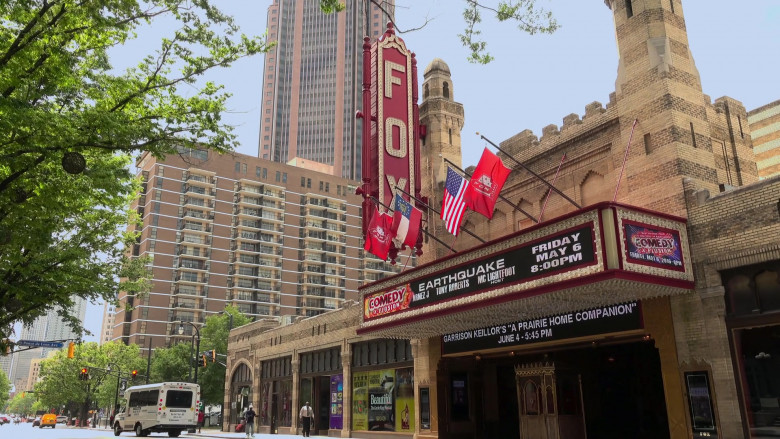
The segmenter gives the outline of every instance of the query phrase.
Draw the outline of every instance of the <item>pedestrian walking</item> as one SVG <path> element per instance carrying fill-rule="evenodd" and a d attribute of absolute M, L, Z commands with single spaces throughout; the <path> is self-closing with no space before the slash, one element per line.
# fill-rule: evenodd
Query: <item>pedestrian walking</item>
<path fill-rule="evenodd" d="M 302 421 L 303 427 L 303 437 L 310 437 L 310 430 L 313 417 L 313 410 L 310 406 L 308 400 L 301 409 L 299 415 Z"/>
<path fill-rule="evenodd" d="M 205 416 L 203 411 L 201 409 L 198 414 L 198 433 L 201 433 L 201 429 L 204 423 Z"/>
<path fill-rule="evenodd" d="M 247 438 L 254 437 L 254 420 L 257 413 L 253 410 L 253 406 L 254 405 L 250 404 L 248 410 L 244 413 L 244 418 L 246 422 L 246 432 Z"/>

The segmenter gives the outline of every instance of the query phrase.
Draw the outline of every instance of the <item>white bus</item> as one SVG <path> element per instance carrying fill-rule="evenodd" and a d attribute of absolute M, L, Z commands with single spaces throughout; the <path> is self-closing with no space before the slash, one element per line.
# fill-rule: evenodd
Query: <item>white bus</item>
<path fill-rule="evenodd" d="M 124 431 L 134 431 L 137 437 L 143 437 L 152 432 L 167 432 L 169 437 L 178 437 L 182 431 L 196 428 L 200 401 L 200 388 L 197 384 L 177 382 L 166 382 L 130 387 L 125 392 L 125 405 L 116 416 L 113 425 L 114 436 L 118 436 Z"/>

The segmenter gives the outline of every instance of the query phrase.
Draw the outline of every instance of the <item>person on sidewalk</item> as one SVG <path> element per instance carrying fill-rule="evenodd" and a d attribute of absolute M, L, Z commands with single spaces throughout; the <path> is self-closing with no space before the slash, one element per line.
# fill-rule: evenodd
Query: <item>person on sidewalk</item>
<path fill-rule="evenodd" d="M 244 418 L 246 422 L 246 438 L 250 438 L 254 437 L 254 420 L 257 413 L 253 410 L 253 406 L 254 405 L 250 404 L 248 410 L 244 413 Z"/>
<path fill-rule="evenodd" d="M 200 410 L 198 413 L 198 433 L 201 433 L 201 429 L 204 423 L 205 416 L 203 410 Z"/>
<path fill-rule="evenodd" d="M 302 420 L 303 426 L 303 437 L 310 437 L 310 430 L 313 417 L 313 411 L 309 404 L 308 400 L 301 409 L 299 415 Z"/>

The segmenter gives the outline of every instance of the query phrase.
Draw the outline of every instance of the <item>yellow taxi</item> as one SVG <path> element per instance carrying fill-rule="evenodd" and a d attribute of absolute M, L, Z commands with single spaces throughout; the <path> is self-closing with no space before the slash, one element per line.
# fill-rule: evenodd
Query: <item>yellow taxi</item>
<path fill-rule="evenodd" d="M 54 414 L 44 414 L 41 418 L 40 424 L 40 428 L 47 427 L 55 428 L 57 419 L 57 416 Z"/>

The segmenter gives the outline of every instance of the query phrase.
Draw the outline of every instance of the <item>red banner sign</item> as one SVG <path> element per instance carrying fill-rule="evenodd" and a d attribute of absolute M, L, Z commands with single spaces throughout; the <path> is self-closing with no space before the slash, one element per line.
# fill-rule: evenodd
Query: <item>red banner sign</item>
<path fill-rule="evenodd" d="M 397 36 L 389 23 L 386 33 L 372 45 L 364 43 L 364 60 L 363 107 L 368 114 L 358 114 L 363 120 L 363 162 L 362 170 L 363 184 L 360 191 L 365 197 L 363 212 L 364 237 L 374 209 L 370 207 L 372 195 L 379 201 L 379 212 L 386 212 L 393 207 L 397 187 L 420 199 L 420 185 L 419 115 L 417 101 L 417 69 L 414 54 L 407 50 L 404 41 Z M 400 192 L 405 200 L 417 205 L 410 197 Z M 397 251 L 394 245 L 390 252 L 393 259 Z M 418 251 L 422 240 L 418 239 Z"/>

